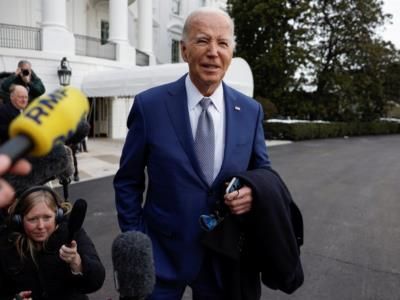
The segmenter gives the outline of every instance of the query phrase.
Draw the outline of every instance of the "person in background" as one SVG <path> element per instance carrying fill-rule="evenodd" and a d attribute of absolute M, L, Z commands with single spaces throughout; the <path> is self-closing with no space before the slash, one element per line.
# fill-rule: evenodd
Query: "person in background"
<path fill-rule="evenodd" d="M 83 229 L 77 231 L 72 242 L 68 242 L 68 225 L 66 216 L 71 211 L 71 203 L 63 202 L 58 194 L 48 186 L 33 186 L 22 193 L 14 204 L 9 208 L 9 225 L 7 229 L 3 230 L 0 236 L 0 299 L 6 300 L 16 298 L 42 300 L 88 300 L 87 293 L 91 293 L 101 288 L 105 278 L 105 270 L 99 258 L 95 248 L 91 240 Z"/>
<path fill-rule="evenodd" d="M 0 107 L 0 145 L 9 139 L 9 127 L 13 119 L 17 117 L 27 107 L 28 103 L 28 91 L 24 86 L 20 85 L 12 85 L 10 89 L 10 101 Z"/>
<path fill-rule="evenodd" d="M 13 72 L 0 72 L 0 105 L 1 105 L 6 102 L 9 101 L 9 95 L 8 90 L 6 94 L 1 87 L 4 80 L 9 77 L 9 76 L 13 74 Z"/>
<path fill-rule="evenodd" d="M 18 64 L 17 69 L 15 73 L 11 75 L 3 81 L 1 87 L 4 93 L 8 94 L 11 93 L 10 89 L 12 85 L 21 85 L 25 87 L 28 91 L 28 95 L 29 97 L 28 101 L 29 103 L 34 99 L 40 96 L 45 93 L 45 89 L 44 85 L 41 80 L 36 74 L 33 70 L 30 62 L 26 60 L 21 60 Z"/>
<path fill-rule="evenodd" d="M 252 209 L 252 191 L 247 185 L 224 197 L 227 180 L 236 172 L 270 167 L 263 129 L 263 112 L 260 103 L 224 84 L 223 78 L 231 62 L 234 49 L 234 27 L 232 19 L 223 11 L 211 8 L 202 8 L 191 13 L 185 21 L 181 44 L 182 58 L 188 63 L 189 72 L 175 82 L 153 88 L 136 95 L 134 103 L 127 122 L 129 130 L 122 153 L 119 169 L 114 179 L 114 185 L 119 225 L 122 231 L 136 230 L 148 234 L 152 241 L 156 273 L 156 284 L 150 300 L 162 299 L 175 300 L 181 299 L 186 287 L 190 285 L 194 299 L 226 299 L 227 278 L 222 269 L 222 262 L 218 256 L 203 246 L 201 240 L 204 232 L 199 223 L 199 217 L 204 214 L 209 215 L 223 200 L 232 214 L 244 216 Z M 148 182 L 146 199 L 142 208 L 146 182 Z M 146 168 L 149 181 L 144 180 Z"/>

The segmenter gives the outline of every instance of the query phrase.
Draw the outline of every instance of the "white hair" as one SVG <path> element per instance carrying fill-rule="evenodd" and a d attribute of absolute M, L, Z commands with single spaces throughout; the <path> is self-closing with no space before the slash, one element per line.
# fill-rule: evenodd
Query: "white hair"
<path fill-rule="evenodd" d="M 192 21 L 198 16 L 202 14 L 218 14 L 224 16 L 227 20 L 229 24 L 229 26 L 231 30 L 231 36 L 232 48 L 235 48 L 234 26 L 234 23 L 232 19 L 229 15 L 229 14 L 222 10 L 217 8 L 211 7 L 201 7 L 191 12 L 187 17 L 185 21 L 182 33 L 182 41 L 185 42 L 187 41 L 190 28 Z"/>

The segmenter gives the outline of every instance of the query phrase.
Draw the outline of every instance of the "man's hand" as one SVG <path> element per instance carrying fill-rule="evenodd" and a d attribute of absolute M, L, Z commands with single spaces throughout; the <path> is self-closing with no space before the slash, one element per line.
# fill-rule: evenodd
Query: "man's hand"
<path fill-rule="evenodd" d="M 21 68 L 17 68 L 15 72 L 16 77 L 17 76 L 21 76 Z"/>
<path fill-rule="evenodd" d="M 4 180 L 0 178 L 0 208 L 6 208 L 10 206 L 13 202 L 15 197 L 14 198 L 15 193 L 14 189 Z M 25 175 L 29 173 L 31 169 L 31 166 L 27 160 L 21 159 L 10 169 L 10 173 L 21 175 Z M 5 174 L 11 165 L 11 160 L 7 155 L 0 154 L 0 175 Z"/>
<path fill-rule="evenodd" d="M 252 206 L 252 191 L 250 187 L 244 186 L 238 190 L 232 192 L 224 195 L 224 201 L 225 203 L 229 208 L 232 214 L 238 215 L 243 214 L 250 211 Z"/>
<path fill-rule="evenodd" d="M 18 293 L 13 300 L 32 300 L 31 296 L 30 298 L 32 292 L 30 291 L 23 291 L 19 293 Z"/>
<path fill-rule="evenodd" d="M 31 165 L 28 161 L 24 159 L 19 159 L 10 170 L 10 173 L 12 173 L 20 175 L 25 175 L 29 173 L 31 169 Z M 6 155 L 2 154 L 0 154 L 0 175 L 6 174 L 7 169 L 8 171 L 10 167 L 12 162 L 10 158 Z"/>

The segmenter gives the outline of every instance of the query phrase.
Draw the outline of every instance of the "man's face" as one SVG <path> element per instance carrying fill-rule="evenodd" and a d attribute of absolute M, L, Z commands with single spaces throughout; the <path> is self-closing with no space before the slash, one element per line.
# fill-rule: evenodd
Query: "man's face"
<path fill-rule="evenodd" d="M 181 50 L 183 59 L 189 64 L 189 74 L 191 79 L 194 84 L 204 96 L 208 96 L 212 94 L 218 86 L 224 76 L 226 71 L 230 64 L 233 54 L 233 36 L 232 29 L 228 20 L 225 16 L 217 13 L 204 13 L 198 15 L 192 20 L 187 39 L 181 43 Z"/>
<path fill-rule="evenodd" d="M 26 89 L 22 86 L 17 86 L 14 91 L 10 94 L 10 98 L 13 105 L 18 109 L 24 109 L 27 107 L 28 103 L 28 93 Z"/>

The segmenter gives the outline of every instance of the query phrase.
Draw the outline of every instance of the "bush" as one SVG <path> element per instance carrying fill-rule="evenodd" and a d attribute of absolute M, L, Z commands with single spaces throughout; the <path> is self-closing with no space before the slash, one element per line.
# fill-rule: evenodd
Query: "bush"
<path fill-rule="evenodd" d="M 294 141 L 310 139 L 315 139 L 330 138 L 348 136 L 395 134 L 400 134 L 400 123 L 396 122 L 380 121 L 376 121 L 372 122 L 351 122 L 347 123 L 343 122 L 321 123 L 291 123 L 269 122 L 264 122 L 264 127 L 265 137 L 268 139 L 292 140 Z"/>

